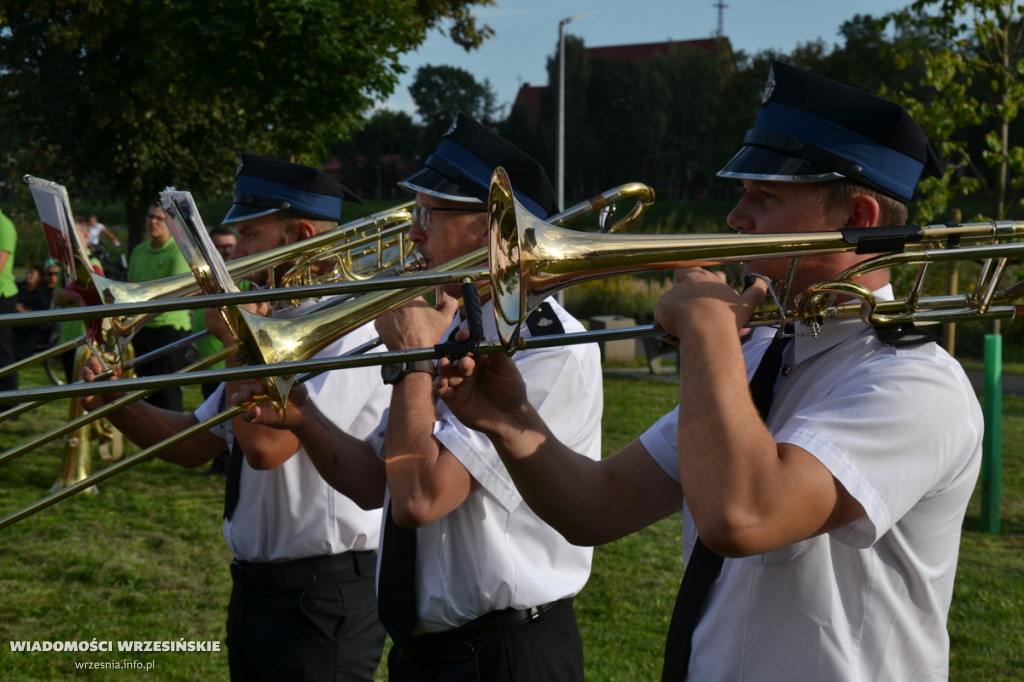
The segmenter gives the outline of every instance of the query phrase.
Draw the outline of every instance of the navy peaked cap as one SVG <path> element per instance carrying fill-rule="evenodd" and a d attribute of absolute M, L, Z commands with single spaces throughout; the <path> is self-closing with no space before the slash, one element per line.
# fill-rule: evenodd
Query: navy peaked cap
<path fill-rule="evenodd" d="M 504 168 L 511 180 L 515 197 L 530 212 L 544 219 L 558 212 L 558 203 L 548 175 L 540 163 L 483 125 L 459 111 L 436 149 L 426 160 L 423 168 L 397 184 L 406 189 L 453 201 L 472 203 L 486 202 L 493 172 L 499 166 Z"/>
<path fill-rule="evenodd" d="M 221 223 L 226 224 L 259 217 L 279 211 L 288 211 L 307 218 L 334 221 L 340 220 L 343 198 L 359 203 L 363 203 L 360 197 L 340 184 L 321 170 L 268 157 L 243 152 L 236 173 L 236 182 L 232 208 Z"/>
<path fill-rule="evenodd" d="M 903 107 L 882 98 L 775 60 L 772 64 L 762 101 L 762 107 L 754 127 L 746 132 L 743 146 L 718 174 L 722 177 L 790 182 L 817 182 L 845 178 L 903 202 L 910 201 L 920 178 L 925 175 L 937 177 L 942 175 L 941 163 L 921 129 Z"/>

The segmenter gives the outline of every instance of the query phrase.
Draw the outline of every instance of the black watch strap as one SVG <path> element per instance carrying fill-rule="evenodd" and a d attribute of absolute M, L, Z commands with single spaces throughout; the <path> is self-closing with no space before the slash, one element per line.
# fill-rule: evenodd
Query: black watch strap
<path fill-rule="evenodd" d="M 419 360 L 387 364 L 381 366 L 381 372 L 383 383 L 393 385 L 398 384 L 407 374 L 414 372 L 424 372 L 433 376 L 435 373 L 435 366 L 433 360 Z"/>

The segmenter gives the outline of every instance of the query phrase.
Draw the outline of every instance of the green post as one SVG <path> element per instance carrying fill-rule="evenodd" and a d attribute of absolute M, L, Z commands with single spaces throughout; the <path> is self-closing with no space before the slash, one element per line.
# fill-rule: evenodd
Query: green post
<path fill-rule="evenodd" d="M 997 333 L 985 335 L 985 381 L 983 399 L 983 406 L 985 429 L 983 441 L 983 458 L 981 472 L 982 480 L 980 522 L 982 532 L 999 533 L 1000 525 L 1002 446 L 1001 335 Z"/>

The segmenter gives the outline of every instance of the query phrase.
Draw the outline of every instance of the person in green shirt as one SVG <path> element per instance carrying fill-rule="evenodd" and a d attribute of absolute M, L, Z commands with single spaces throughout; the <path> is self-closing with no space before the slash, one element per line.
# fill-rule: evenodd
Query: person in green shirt
<path fill-rule="evenodd" d="M 137 282 L 161 279 L 175 275 L 190 273 L 189 267 L 173 239 L 165 221 L 165 214 L 158 203 L 154 202 L 147 211 L 146 223 L 149 239 L 134 248 L 129 259 L 128 274 L 129 281 Z M 162 312 L 136 332 L 132 341 L 136 358 L 177 341 L 191 334 L 191 316 L 188 310 Z M 188 347 L 163 353 L 151 360 L 135 365 L 136 373 L 140 376 L 166 375 L 183 368 L 188 362 Z M 145 399 L 151 404 L 177 411 L 183 411 L 181 387 L 169 387 L 155 392 Z"/>
<path fill-rule="evenodd" d="M 0 210 L 0 314 L 15 313 L 18 290 L 13 274 L 14 257 L 17 238 L 17 232 L 11 220 Z M 12 327 L 0 327 L 0 367 L 5 367 L 15 361 Z M 0 390 L 15 390 L 18 386 L 17 373 L 12 373 L 0 378 Z"/>

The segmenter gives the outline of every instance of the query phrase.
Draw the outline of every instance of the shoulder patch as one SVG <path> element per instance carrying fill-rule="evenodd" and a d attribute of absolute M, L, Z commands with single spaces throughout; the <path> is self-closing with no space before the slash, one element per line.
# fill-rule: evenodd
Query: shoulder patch
<path fill-rule="evenodd" d="M 548 302 L 543 302 L 536 310 L 527 317 L 526 322 L 532 336 L 540 336 L 561 334 L 565 334 L 564 327 L 551 306 Z"/>
<path fill-rule="evenodd" d="M 891 327 L 876 327 L 875 330 L 879 339 L 883 344 L 898 347 L 910 347 L 927 343 L 940 341 L 939 337 L 926 331 L 921 330 L 911 323 L 910 325 Z"/>

